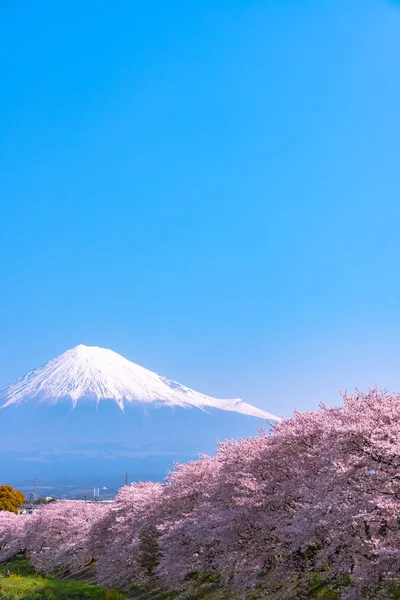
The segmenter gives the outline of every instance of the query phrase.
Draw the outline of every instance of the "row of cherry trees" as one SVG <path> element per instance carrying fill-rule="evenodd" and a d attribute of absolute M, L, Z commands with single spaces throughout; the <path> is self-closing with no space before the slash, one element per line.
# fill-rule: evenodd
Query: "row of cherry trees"
<path fill-rule="evenodd" d="M 219 577 L 222 584 L 242 599 L 259 588 L 261 598 L 281 600 L 305 597 L 305 591 L 316 576 L 333 584 L 341 598 L 376 598 L 376 589 L 381 589 L 384 598 L 389 598 L 388 585 L 400 575 L 400 396 L 371 390 L 368 394 L 345 395 L 342 408 L 323 407 L 317 412 L 299 413 L 278 425 L 272 434 L 260 433 L 258 437 L 222 443 L 215 458 L 206 457 L 174 468 L 164 483 L 138 483 L 122 488 L 111 507 L 69 501 L 51 504 L 26 517 L 0 512 L 0 561 L 20 550 L 27 550 L 37 571 L 48 573 L 77 570 L 93 560 L 99 584 L 123 589 L 138 581 L 157 578 L 163 587 L 185 591 L 192 585 L 194 572 Z"/>

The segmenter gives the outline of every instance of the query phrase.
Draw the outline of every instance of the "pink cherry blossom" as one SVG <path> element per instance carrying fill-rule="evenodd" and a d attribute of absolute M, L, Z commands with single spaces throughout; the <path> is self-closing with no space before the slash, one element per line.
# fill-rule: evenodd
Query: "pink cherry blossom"
<path fill-rule="evenodd" d="M 220 585 L 232 590 L 232 596 L 277 600 L 290 600 L 307 597 L 309 583 L 317 576 L 335 588 L 341 599 L 390 598 L 388 583 L 400 578 L 400 395 L 374 390 L 343 396 L 343 406 L 332 408 L 322 405 L 319 411 L 299 413 L 277 425 L 272 432 L 262 432 L 254 438 L 228 441 L 220 445 L 216 456 L 176 465 L 163 483 L 138 483 L 122 488 L 110 508 L 76 502 L 59 502 L 40 509 L 31 518 L 0 512 L 0 561 L 25 548 L 37 570 L 46 572 L 71 571 L 94 560 L 98 582 L 105 586 L 127 589 L 134 583 L 157 579 L 160 586 L 189 594 L 193 586 L 193 572 L 220 580 Z"/>
<path fill-rule="evenodd" d="M 6 511 L 0 511 L 0 564 L 24 549 L 24 540 L 25 526 L 29 517 L 23 515 L 19 515 Z"/>
<path fill-rule="evenodd" d="M 87 543 L 88 533 L 95 524 L 104 514 L 107 509 L 99 504 L 92 504 L 76 501 L 62 501 L 49 504 L 39 509 L 28 519 L 25 531 L 25 549 L 29 553 L 31 562 L 37 571 L 45 573 L 63 572 L 78 569 L 87 563 L 94 557 Z"/>

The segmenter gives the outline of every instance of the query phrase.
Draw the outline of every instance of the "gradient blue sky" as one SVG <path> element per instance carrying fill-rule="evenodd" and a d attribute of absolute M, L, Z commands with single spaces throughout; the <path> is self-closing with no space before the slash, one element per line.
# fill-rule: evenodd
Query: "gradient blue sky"
<path fill-rule="evenodd" d="M 108 347 L 141 364 L 204 392 L 221 397 L 237 396 L 279 414 L 339 401 L 338 389 L 375 385 L 400 389 L 400 3 L 377 0 L 182 0 L 138 2 L 133 0 L 69 2 L 6 0 L 0 3 L 0 184 L 1 220 L 0 249 L 0 386 L 78 343 Z"/>

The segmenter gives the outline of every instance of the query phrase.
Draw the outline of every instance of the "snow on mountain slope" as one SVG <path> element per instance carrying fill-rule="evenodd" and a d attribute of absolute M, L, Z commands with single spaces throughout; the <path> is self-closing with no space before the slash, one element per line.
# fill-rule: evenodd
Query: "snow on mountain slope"
<path fill-rule="evenodd" d="M 26 403 L 33 399 L 41 403 L 55 404 L 63 400 L 70 400 L 74 408 L 80 401 L 94 401 L 98 403 L 105 400 L 114 400 L 123 411 L 125 404 L 137 403 L 144 405 L 194 407 L 204 410 L 211 408 L 240 413 L 267 420 L 280 421 L 278 417 L 244 402 L 240 399 L 231 399 L 225 400 L 209 397 L 159 375 L 129 361 L 120 355 L 108 349 L 79 345 L 36 369 L 0 391 L 1 408 Z"/>

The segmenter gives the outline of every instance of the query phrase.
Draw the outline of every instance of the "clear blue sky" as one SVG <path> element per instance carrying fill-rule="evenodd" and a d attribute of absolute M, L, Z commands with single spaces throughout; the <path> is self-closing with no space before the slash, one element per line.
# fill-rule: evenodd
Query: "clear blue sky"
<path fill-rule="evenodd" d="M 0 3 L 0 192 L 1 214 L 0 255 L 0 386 L 80 342 L 112 348 L 140 364 L 204 392 L 221 397 L 238 396 L 281 415 L 317 406 L 320 401 L 337 402 L 339 389 L 376 385 L 400 389 L 400 3 L 377 0 L 182 0 L 139 2 L 133 0 L 69 2 L 6 0 Z"/>

